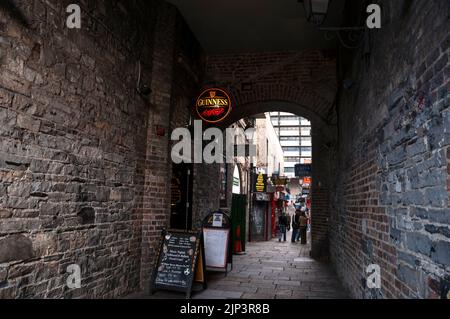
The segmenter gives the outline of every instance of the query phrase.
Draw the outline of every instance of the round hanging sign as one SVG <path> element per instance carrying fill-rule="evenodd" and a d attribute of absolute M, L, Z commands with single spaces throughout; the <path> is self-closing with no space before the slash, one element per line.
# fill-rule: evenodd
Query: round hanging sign
<path fill-rule="evenodd" d="M 195 108 L 198 115 L 203 121 L 210 123 L 216 123 L 221 121 L 225 119 L 229 114 L 232 108 L 232 105 L 230 97 L 225 90 L 217 88 L 212 88 L 204 90 L 197 99 Z"/>

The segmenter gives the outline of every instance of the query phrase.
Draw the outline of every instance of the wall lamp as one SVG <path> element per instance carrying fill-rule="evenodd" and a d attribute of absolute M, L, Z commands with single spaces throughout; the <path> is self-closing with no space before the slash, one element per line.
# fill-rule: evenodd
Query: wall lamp
<path fill-rule="evenodd" d="M 306 13 L 307 21 L 319 27 L 318 30 L 326 32 L 325 37 L 327 40 L 338 39 L 342 46 L 348 49 L 354 49 L 358 48 L 362 45 L 368 45 L 365 40 L 369 40 L 365 35 L 365 27 L 320 27 L 325 21 L 328 13 L 331 0 L 298 0 L 299 3 L 303 3 Z"/>
<path fill-rule="evenodd" d="M 298 2 L 303 3 L 305 8 L 307 21 L 316 25 L 322 25 L 324 22 L 326 18 L 329 6 L 330 0 L 298 0 Z"/>

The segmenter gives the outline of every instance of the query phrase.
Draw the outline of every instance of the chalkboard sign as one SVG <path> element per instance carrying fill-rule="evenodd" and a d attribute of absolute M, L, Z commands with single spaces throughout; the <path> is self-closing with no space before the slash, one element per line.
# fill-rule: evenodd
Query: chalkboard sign
<path fill-rule="evenodd" d="M 186 293 L 189 299 L 191 292 L 194 280 L 203 281 L 204 287 L 206 286 L 204 271 L 204 254 L 202 242 L 202 232 L 170 230 L 165 230 L 162 232 L 161 245 L 154 268 L 152 279 L 151 294 L 157 289 L 172 290 Z"/>

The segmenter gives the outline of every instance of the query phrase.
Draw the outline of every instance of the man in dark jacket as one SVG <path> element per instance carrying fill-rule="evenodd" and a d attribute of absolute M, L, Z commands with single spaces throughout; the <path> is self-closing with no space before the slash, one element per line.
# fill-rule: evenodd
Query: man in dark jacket
<path fill-rule="evenodd" d="M 297 209 L 293 219 L 292 224 L 293 231 L 292 232 L 291 242 L 294 243 L 298 240 L 298 236 L 300 225 L 300 221 L 301 211 Z"/>
<path fill-rule="evenodd" d="M 301 238 L 301 243 L 302 245 L 306 245 L 307 241 L 307 227 L 308 219 L 306 214 L 303 210 L 302 212 L 299 221 L 299 230 Z"/>
<path fill-rule="evenodd" d="M 278 221 L 279 231 L 278 236 L 279 234 L 279 241 L 280 243 L 283 237 L 283 241 L 286 242 L 286 229 L 288 224 L 288 220 L 286 214 L 284 213 L 283 212 L 281 216 L 280 214 Z"/>

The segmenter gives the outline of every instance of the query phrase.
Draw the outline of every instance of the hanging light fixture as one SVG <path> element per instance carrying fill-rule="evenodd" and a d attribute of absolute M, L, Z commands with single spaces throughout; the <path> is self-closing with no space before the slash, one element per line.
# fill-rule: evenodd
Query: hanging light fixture
<path fill-rule="evenodd" d="M 319 27 L 318 30 L 326 32 L 325 37 L 327 40 L 338 39 L 342 46 L 348 49 L 356 49 L 367 42 L 368 38 L 365 33 L 366 27 L 361 26 L 349 27 L 321 27 L 327 16 L 331 0 L 298 0 L 299 3 L 303 3 L 305 9 L 307 21 Z"/>
<path fill-rule="evenodd" d="M 330 0 L 299 0 L 299 2 L 303 2 L 305 8 L 307 21 L 316 25 L 322 25 L 325 20 L 328 10 Z"/>

